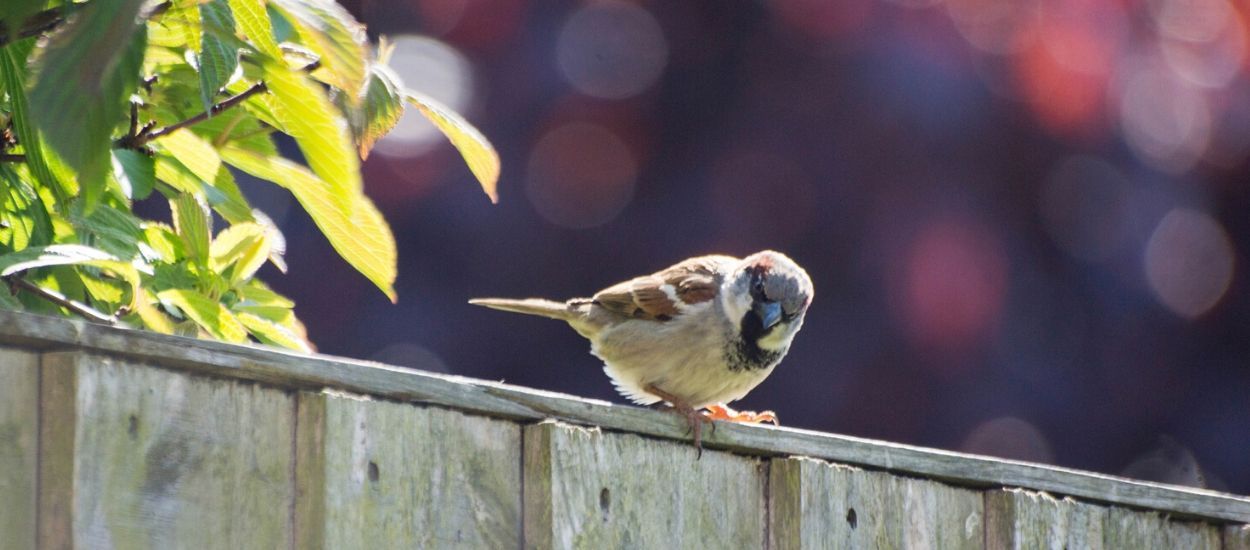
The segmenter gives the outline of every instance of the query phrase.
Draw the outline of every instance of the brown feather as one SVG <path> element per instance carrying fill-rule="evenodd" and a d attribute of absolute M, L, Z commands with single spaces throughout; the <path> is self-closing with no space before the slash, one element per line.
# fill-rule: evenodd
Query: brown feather
<path fill-rule="evenodd" d="M 691 305 L 711 300 L 716 296 L 720 283 L 716 267 L 723 262 L 736 262 L 736 259 L 725 256 L 705 256 L 684 261 L 651 275 L 639 277 L 612 286 L 596 294 L 592 300 L 601 307 L 627 317 L 660 321 L 667 321 L 680 314 L 680 304 L 674 303 L 665 289 L 667 285 L 684 305 Z"/>

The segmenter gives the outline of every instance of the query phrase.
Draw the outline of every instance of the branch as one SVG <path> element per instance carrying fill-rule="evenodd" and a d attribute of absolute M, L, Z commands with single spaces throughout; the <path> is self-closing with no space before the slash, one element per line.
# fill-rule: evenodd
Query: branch
<path fill-rule="evenodd" d="M 13 276 L 4 278 L 13 286 L 20 288 L 48 301 L 65 308 L 71 312 L 83 317 L 89 321 L 112 326 L 118 324 L 118 319 L 113 316 L 107 315 L 85 304 L 68 298 L 58 292 L 41 287 L 20 277 Z"/>
<path fill-rule="evenodd" d="M 186 127 L 191 126 L 236 106 L 252 96 L 267 91 L 267 87 L 263 81 L 255 84 L 243 91 L 219 103 L 213 105 L 206 111 L 181 121 L 151 132 L 150 126 L 138 131 L 136 135 L 120 138 L 116 144 L 120 147 L 133 149 L 141 147 L 149 142 Z"/>
<path fill-rule="evenodd" d="M 165 127 L 152 131 L 152 122 L 135 132 L 133 130 L 135 119 L 132 119 L 132 133 L 115 141 L 115 146 L 122 148 L 137 149 L 156 139 L 206 120 L 238 105 L 252 96 L 269 91 L 264 81 L 258 81 L 250 87 L 239 93 L 213 105 L 206 111 Z M 303 72 L 311 72 L 320 67 L 320 60 L 315 60 L 300 69 Z"/>

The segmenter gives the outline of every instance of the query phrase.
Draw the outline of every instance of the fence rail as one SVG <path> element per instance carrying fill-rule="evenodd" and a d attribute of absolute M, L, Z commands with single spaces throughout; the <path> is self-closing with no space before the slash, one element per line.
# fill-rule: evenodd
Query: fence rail
<path fill-rule="evenodd" d="M 0 548 L 552 548 L 1250 548 L 1250 498 L 1138 481 L 1093 473 L 789 428 L 725 425 L 704 436 L 708 451 L 697 462 L 681 421 L 670 414 L 491 382 L 420 372 L 367 362 L 192 340 L 22 313 L 0 312 L 0 496 Z"/>

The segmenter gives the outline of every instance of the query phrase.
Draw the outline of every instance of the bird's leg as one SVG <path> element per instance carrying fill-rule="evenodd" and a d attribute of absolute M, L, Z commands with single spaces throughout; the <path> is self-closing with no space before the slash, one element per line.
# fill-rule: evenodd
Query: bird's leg
<path fill-rule="evenodd" d="M 706 422 L 711 424 L 713 420 L 700 411 L 695 409 L 679 397 L 659 389 L 652 383 L 643 388 L 648 392 L 653 394 L 668 402 L 674 412 L 684 417 L 688 425 L 689 431 L 693 433 L 693 442 L 697 452 L 697 459 L 701 458 L 702 450 L 701 442 L 702 424 Z"/>
<path fill-rule="evenodd" d="M 763 411 L 758 413 L 750 411 L 737 411 L 729 407 L 722 403 L 717 403 L 706 407 L 705 417 L 714 420 L 722 420 L 743 423 L 751 423 L 756 424 L 766 422 L 770 422 L 774 425 L 779 425 L 776 414 L 772 411 Z"/>

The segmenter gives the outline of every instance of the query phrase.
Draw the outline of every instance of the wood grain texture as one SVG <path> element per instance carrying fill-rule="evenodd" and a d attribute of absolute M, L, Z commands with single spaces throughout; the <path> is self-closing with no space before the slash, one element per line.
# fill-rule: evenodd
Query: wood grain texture
<path fill-rule="evenodd" d="M 1225 550 L 1250 550 L 1250 525 L 1242 524 L 1232 524 L 1223 526 L 1222 533 L 1222 548 Z"/>
<path fill-rule="evenodd" d="M 284 392 L 226 380 L 207 379 L 83 353 L 45 353 L 42 364 L 41 404 L 40 541 L 42 548 L 288 548 L 293 542 L 291 524 L 294 399 Z"/>
<path fill-rule="evenodd" d="M 1174 519 L 1152 511 L 1133 510 L 1120 507 L 1106 507 L 1019 489 L 1006 489 L 986 492 L 987 549 L 1009 549 L 1042 548 L 1056 550 L 1069 548 L 1112 549 L 1181 548 L 1198 550 L 1222 548 L 1220 528 L 1212 524 Z"/>
<path fill-rule="evenodd" d="M 1148 548 L 1200 550 L 1221 548 L 1220 530 L 1217 526 L 1207 523 L 1171 519 L 1157 512 L 1131 510 L 1121 507 L 1110 507 L 1104 532 L 1104 547 L 1118 549 L 1144 549 Z"/>
<path fill-rule="evenodd" d="M 1018 549 L 1104 549 L 1104 532 L 1109 512 L 1107 507 L 1074 501 L 1070 498 L 1056 498 L 1045 493 L 1016 489 L 989 490 L 985 494 L 986 528 L 986 548 L 993 550 Z"/>
<path fill-rule="evenodd" d="M 0 498 L 5 503 L 0 506 L 0 550 L 23 550 L 35 548 L 36 536 L 38 409 L 39 354 L 8 348 L 0 348 Z"/>
<path fill-rule="evenodd" d="M 855 548 L 926 548 L 965 549 L 982 548 L 983 532 L 982 498 L 978 492 L 953 487 L 935 482 L 898 476 L 804 458 L 779 458 L 771 460 L 769 489 L 770 547 L 779 550 L 809 550 Z"/>
<path fill-rule="evenodd" d="M 475 548 L 488 549 L 519 548 L 521 532 L 521 427 L 511 422 L 467 415 L 439 408 L 384 402 L 333 391 L 299 395 L 297 478 L 300 497 L 296 507 L 297 548 Z"/>
<path fill-rule="evenodd" d="M 439 375 L 360 361 L 302 354 L 252 346 L 240 346 L 95 325 L 76 320 L 0 311 L 0 343 L 37 348 L 72 346 L 124 356 L 214 376 L 260 381 L 282 387 L 318 391 L 326 387 L 395 400 L 427 403 L 484 415 L 521 420 L 555 419 L 687 442 L 686 425 L 672 414 L 461 377 Z M 705 446 L 747 454 L 808 456 L 836 462 L 859 465 L 981 488 L 1021 487 L 1108 503 L 1167 511 L 1174 515 L 1250 523 L 1250 498 L 1200 489 L 1145 482 L 1082 471 L 796 429 L 723 424 L 713 433 L 705 434 Z"/>
<path fill-rule="evenodd" d="M 765 543 L 765 467 L 761 460 L 707 450 L 699 461 L 691 445 L 572 426 L 553 421 L 525 427 L 524 497 L 525 517 L 525 547 L 537 549 L 664 548 L 763 548 Z"/>

